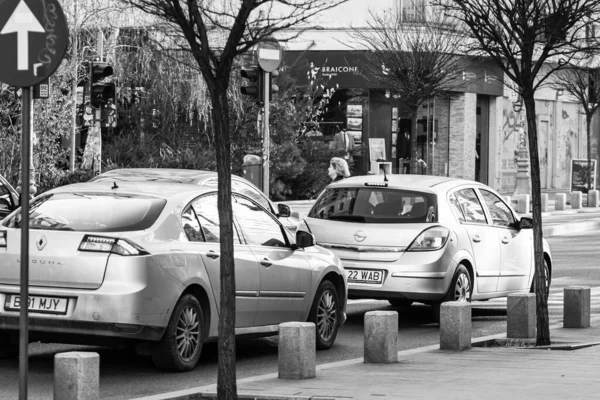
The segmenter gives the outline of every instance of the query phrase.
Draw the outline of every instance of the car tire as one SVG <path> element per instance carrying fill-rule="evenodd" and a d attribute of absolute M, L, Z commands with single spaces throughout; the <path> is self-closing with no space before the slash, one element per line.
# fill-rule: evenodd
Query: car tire
<path fill-rule="evenodd" d="M 551 272 L 548 264 L 545 258 L 544 259 L 544 266 L 546 278 L 546 295 L 548 298 L 550 289 L 551 281 Z M 530 292 L 535 294 L 535 278 L 534 278 L 531 285 Z"/>
<path fill-rule="evenodd" d="M 309 315 L 308 321 L 314 323 L 316 327 L 316 348 L 320 350 L 325 349 L 329 349 L 335 341 L 341 321 L 341 307 L 336 287 L 331 281 L 326 280 L 321 282 L 317 290 Z"/>
<path fill-rule="evenodd" d="M 0 332 L 0 359 L 6 359 L 15 358 L 19 356 L 19 341 L 17 337 L 8 333 L 4 332 Z"/>
<path fill-rule="evenodd" d="M 172 314 L 166 330 L 160 342 L 157 343 L 152 350 L 152 360 L 155 366 L 160 370 L 180 372 L 192 370 L 196 365 L 200 357 L 204 340 L 204 318 L 202 309 L 198 300 L 192 294 L 185 294 L 178 302 Z"/>
<path fill-rule="evenodd" d="M 467 269 L 464 265 L 460 264 L 455 271 L 448 291 L 442 301 L 433 304 L 433 317 L 436 322 L 440 322 L 440 308 L 442 303 L 452 301 L 465 301 L 470 302 L 473 289 L 472 279 Z"/>
<path fill-rule="evenodd" d="M 391 305 L 395 307 L 399 307 L 403 309 L 406 309 L 410 307 L 413 303 L 413 301 L 408 299 L 404 299 L 392 298 L 393 299 L 388 299 L 388 301 Z"/>

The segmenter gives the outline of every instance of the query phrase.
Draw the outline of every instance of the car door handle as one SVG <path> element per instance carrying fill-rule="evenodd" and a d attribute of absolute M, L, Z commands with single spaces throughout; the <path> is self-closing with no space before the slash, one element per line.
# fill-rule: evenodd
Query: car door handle
<path fill-rule="evenodd" d="M 262 265 L 266 267 L 270 267 L 273 263 L 267 258 L 265 258 L 259 263 Z"/>
<path fill-rule="evenodd" d="M 481 242 L 481 239 L 479 235 L 475 235 L 472 240 L 477 243 Z"/>
<path fill-rule="evenodd" d="M 509 239 L 507 237 L 503 237 L 502 239 L 502 243 L 504 244 L 508 244 L 509 243 Z"/>
<path fill-rule="evenodd" d="M 211 250 L 205 255 L 213 260 L 219 258 L 220 254 L 215 252 L 216 251 Z"/>

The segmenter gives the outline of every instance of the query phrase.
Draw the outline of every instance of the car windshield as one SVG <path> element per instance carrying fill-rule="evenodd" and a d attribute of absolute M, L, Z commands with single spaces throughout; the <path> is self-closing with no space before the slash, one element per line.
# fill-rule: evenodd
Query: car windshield
<path fill-rule="evenodd" d="M 313 218 L 355 222 L 378 223 L 414 223 L 437 222 L 437 199 L 434 194 L 405 190 L 376 187 L 352 188 L 336 188 L 328 188 L 319 198 L 309 213 L 309 217 Z"/>
<path fill-rule="evenodd" d="M 167 200 L 145 196 L 110 193 L 73 193 L 50 194 L 40 197 L 31 204 L 29 216 L 30 220 L 29 225 L 31 229 L 58 230 L 96 232 L 116 232 L 135 231 L 147 229 L 154 223 L 166 204 Z M 3 225 L 10 228 L 20 228 L 21 222 L 21 213 L 19 211 L 3 222 Z"/>

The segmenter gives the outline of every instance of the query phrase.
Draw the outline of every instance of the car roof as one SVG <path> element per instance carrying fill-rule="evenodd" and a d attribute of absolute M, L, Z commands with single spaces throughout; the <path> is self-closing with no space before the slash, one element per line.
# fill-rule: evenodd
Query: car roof
<path fill-rule="evenodd" d="M 173 181 L 179 183 L 198 183 L 204 179 L 217 176 L 217 172 L 213 171 L 185 169 L 163 168 L 122 168 L 108 171 L 95 177 L 90 181 L 96 181 L 105 180 L 113 178 L 121 180 L 135 180 L 142 179 L 148 181 L 154 180 L 167 181 Z"/>
<path fill-rule="evenodd" d="M 450 183 L 454 186 L 465 184 L 472 184 L 477 182 L 456 178 L 435 176 L 419 175 L 395 174 L 387 174 L 387 187 L 392 188 L 401 188 L 405 189 L 431 191 L 436 186 L 441 184 Z M 378 175 L 369 175 L 355 176 L 344 179 L 330 185 L 330 187 L 339 186 L 364 186 L 366 183 L 381 184 L 385 183 L 383 174 Z"/>
<path fill-rule="evenodd" d="M 185 184 L 168 182 L 138 181 L 118 181 L 102 180 L 100 181 L 76 183 L 55 188 L 43 194 L 52 193 L 86 192 L 91 193 L 95 192 L 100 193 L 104 192 L 130 194 L 137 194 L 166 199 L 181 196 L 185 197 L 190 196 L 199 195 L 206 192 L 215 192 L 216 188 L 214 187 L 191 184 Z M 118 186 L 115 189 L 114 185 Z"/>

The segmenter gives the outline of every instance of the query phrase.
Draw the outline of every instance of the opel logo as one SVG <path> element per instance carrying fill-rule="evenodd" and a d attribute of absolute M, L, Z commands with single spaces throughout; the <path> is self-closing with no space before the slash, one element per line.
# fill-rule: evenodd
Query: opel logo
<path fill-rule="evenodd" d="M 363 231 L 359 230 L 354 235 L 355 240 L 358 242 L 363 242 L 367 237 L 365 233 Z"/>
<path fill-rule="evenodd" d="M 39 251 L 43 250 L 47 243 L 47 240 L 45 236 L 43 235 L 36 240 L 36 246 Z"/>

